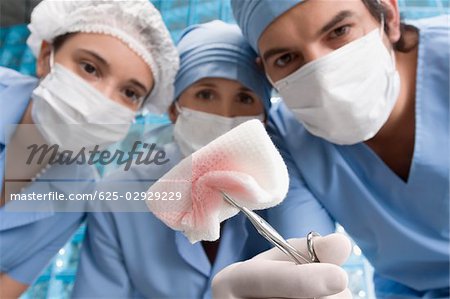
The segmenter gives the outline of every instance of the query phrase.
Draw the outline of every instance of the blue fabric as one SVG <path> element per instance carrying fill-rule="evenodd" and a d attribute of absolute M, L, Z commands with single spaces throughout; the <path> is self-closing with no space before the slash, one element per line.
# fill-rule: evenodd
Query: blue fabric
<path fill-rule="evenodd" d="M 2 108 L 0 111 L 1 115 L 0 120 L 0 144 L 5 145 L 7 142 L 5 134 L 9 125 L 13 125 L 19 123 L 29 103 L 31 92 L 36 87 L 38 79 L 32 77 L 26 76 L 8 68 L 0 67 L 0 107 Z"/>
<path fill-rule="evenodd" d="M 268 242 L 259 237 L 241 213 L 226 221 L 222 229 L 219 249 L 215 262 L 211 265 L 200 242 L 192 245 L 183 234 L 171 229 L 149 212 L 144 202 L 138 200 L 137 204 L 143 206 L 139 209 L 146 212 L 124 213 L 113 212 L 90 213 L 88 217 L 87 234 L 83 247 L 73 294 L 73 298 L 211 298 L 211 280 L 215 274 L 229 264 L 249 258 L 268 248 Z M 169 144 L 165 150 L 170 160 L 170 165 L 160 166 L 137 166 L 124 173 L 117 172 L 106 178 L 98 185 L 98 190 L 123 193 L 128 191 L 137 192 L 146 191 L 151 184 L 145 179 L 160 177 L 182 159 L 181 154 L 175 144 Z M 128 182 L 127 188 L 119 182 Z"/>
<path fill-rule="evenodd" d="M 38 80 L 33 77 L 26 76 L 8 68 L 0 67 L 0 105 L 1 109 L 0 128 L 0 143 L 2 150 L 0 153 L 0 181 L 3 181 L 5 174 L 5 167 L 6 149 L 8 141 L 7 134 L 11 130 L 11 126 L 19 123 L 28 105 L 32 91 L 37 85 Z M 28 213 L 24 214 L 20 217 L 14 213 L 11 218 L 5 211 L 5 207 L 0 207 L 0 231 L 9 228 L 22 225 L 31 222 L 47 217 L 53 213 Z M 3 239 L 0 239 L 0 246 L 2 246 Z M 0 193 L 3 187 L 0 183 Z"/>
<path fill-rule="evenodd" d="M 293 7 L 302 2 L 302 0 L 275 0 L 277 1 L 269 0 L 231 0 L 231 4 L 234 16 L 237 23 L 241 29 L 245 37 L 249 42 L 253 49 L 259 53 L 258 44 L 259 38 L 268 26 L 278 17 Z"/>
<path fill-rule="evenodd" d="M 375 293 L 377 299 L 386 299 L 391 298 L 400 299 L 417 298 L 440 299 L 450 298 L 450 289 L 446 287 L 438 289 L 419 291 L 410 288 L 404 285 L 399 284 L 399 283 L 381 276 L 377 273 L 374 274 Z"/>
<path fill-rule="evenodd" d="M 0 231 L 0 272 L 6 273 L 15 280 L 25 284 L 32 284 L 33 282 L 49 263 L 51 260 L 70 238 L 82 222 L 84 213 L 68 212 L 66 213 L 57 213 L 43 217 L 39 215 L 33 218 L 27 218 L 29 223 L 9 229 Z M 19 219 L 27 217 L 27 214 L 38 214 L 30 212 L 31 213 L 15 213 L 14 217 Z M 0 217 L 4 217 L 4 212 L 0 210 Z M 8 219 L 13 219 L 13 217 L 8 217 Z"/>
<path fill-rule="evenodd" d="M 270 107 L 271 86 L 261 70 L 258 67 L 256 63 L 256 54 L 245 40 L 237 26 L 225 23 L 221 21 L 214 21 L 204 24 L 191 26 L 184 31 L 177 46 L 180 56 L 180 68 L 175 81 L 175 98 L 178 98 L 183 91 L 191 85 L 201 79 L 214 77 L 235 80 L 239 82 L 257 94 L 262 99 L 266 112 Z"/>
<path fill-rule="evenodd" d="M 16 203 L 12 202 L 0 208 L 0 272 L 5 272 L 14 279 L 25 284 L 30 284 L 44 268 L 75 231 L 84 218 L 84 213 L 56 213 L 51 210 L 44 212 L 12 212 L 10 207 Z M 0 151 L 0 181 L 3 181 L 5 173 L 5 157 L 8 147 L 8 139 L 5 132 L 10 130 L 10 126 L 19 123 L 29 103 L 32 91 L 36 87 L 38 80 L 32 77 L 25 76 L 15 71 L 0 67 L 0 105 L 1 109 L 0 128 L 0 148 L 4 150 Z M 58 191 L 66 193 L 83 192 L 80 190 L 87 190 L 88 183 L 71 184 L 70 186 L 53 182 L 54 178 L 82 178 L 88 180 L 96 177 L 92 167 L 70 166 L 72 167 L 53 166 L 38 180 L 30 184 L 25 188 L 24 193 L 47 193 L 51 191 Z"/>
<path fill-rule="evenodd" d="M 449 282 L 449 197 L 450 134 L 449 129 L 449 52 L 450 48 L 448 18 L 445 16 L 418 22 L 419 36 L 416 95 L 416 130 L 414 152 L 410 173 L 407 182 L 401 179 L 364 143 L 348 146 L 338 146 L 312 135 L 298 122 L 283 103 L 273 109 L 271 116 L 270 131 L 288 164 L 293 186 L 284 202 L 290 205 L 294 201 L 305 208 L 291 217 L 304 225 L 304 218 L 314 220 L 313 225 L 320 219 L 329 224 L 332 218 L 340 223 L 357 243 L 377 272 L 376 287 L 383 285 L 383 278 L 393 284 L 424 293 L 436 290 L 440 293 L 448 292 Z M 290 227 L 286 226 L 289 235 L 297 233 L 295 222 L 290 220 Z M 325 215 L 318 207 L 324 207 L 330 216 Z M 392 291 L 403 289 L 391 287 Z M 306 231 L 299 230 L 301 235 Z"/>

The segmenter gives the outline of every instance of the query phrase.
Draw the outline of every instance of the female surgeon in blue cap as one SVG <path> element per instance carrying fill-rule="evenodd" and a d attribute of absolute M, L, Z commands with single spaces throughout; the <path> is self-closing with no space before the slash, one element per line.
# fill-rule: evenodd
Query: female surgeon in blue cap
<path fill-rule="evenodd" d="M 409 298 L 414 297 L 449 298 L 449 151 L 449 52 L 450 46 L 448 16 L 420 20 L 413 24 L 404 24 L 400 22 L 397 0 L 348 0 L 344 1 L 292 0 L 232 0 L 234 16 L 245 36 L 259 55 L 259 59 L 272 83 L 284 100 L 269 117 L 269 126 L 289 168 L 291 183 L 288 197 L 280 207 L 268 211 L 272 214 L 281 208 L 287 222 L 280 218 L 278 227 L 287 236 L 303 235 L 308 229 L 326 233 L 334 230 L 334 222 L 340 222 L 375 268 L 374 282 L 377 296 L 381 298 Z M 216 282 L 232 289 L 245 277 L 239 267 L 246 267 L 245 262 L 218 276 Z"/>
<path fill-rule="evenodd" d="M 223 223 L 219 241 L 191 244 L 182 232 L 172 230 L 150 213 L 143 202 L 139 201 L 141 213 L 91 213 L 88 217 L 87 236 L 83 246 L 73 297 L 82 298 L 212 298 L 211 282 L 214 275 L 226 266 L 249 258 L 266 249 L 269 245 L 251 227 L 243 215 L 239 214 Z M 174 142 L 164 149 L 171 163 L 158 167 L 139 165 L 124 174 L 117 173 L 105 179 L 105 190 L 112 192 L 137 191 L 147 191 L 150 180 L 156 180 L 182 159 L 239 124 L 251 119 L 265 120 L 270 104 L 270 85 L 255 62 L 256 54 L 245 40 L 237 26 L 217 21 L 189 27 L 183 34 L 178 44 L 180 56 L 180 69 L 175 80 L 175 99 L 169 110 L 170 117 L 174 123 Z M 309 294 L 329 295 L 344 291 L 347 281 L 345 272 L 336 265 L 317 264 L 305 269 L 294 268 L 291 274 L 305 276 L 309 273 L 320 281 L 318 287 L 323 291 L 314 293 L 311 287 Z M 349 242 L 345 237 L 334 234 L 317 240 L 315 247 L 318 255 L 330 263 L 341 264 L 349 254 Z M 305 240 L 296 240 L 294 244 L 305 253 Z M 330 259 L 326 248 L 341 251 Z"/>

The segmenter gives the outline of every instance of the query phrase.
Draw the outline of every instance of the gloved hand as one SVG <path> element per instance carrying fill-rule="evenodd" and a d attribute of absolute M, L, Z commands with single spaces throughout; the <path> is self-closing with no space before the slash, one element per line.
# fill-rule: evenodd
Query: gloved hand
<path fill-rule="evenodd" d="M 274 248 L 260 254 L 249 260 L 233 264 L 220 271 L 214 278 L 212 284 L 213 298 L 218 299 L 253 298 L 352 298 L 351 292 L 347 288 L 348 280 L 346 272 L 339 266 L 348 258 L 351 248 L 351 242 L 343 234 L 332 234 L 327 236 L 314 238 L 314 246 L 315 252 L 321 263 L 316 263 L 297 265 L 286 255 L 278 249 Z M 306 238 L 288 240 L 288 242 L 308 258 Z"/>

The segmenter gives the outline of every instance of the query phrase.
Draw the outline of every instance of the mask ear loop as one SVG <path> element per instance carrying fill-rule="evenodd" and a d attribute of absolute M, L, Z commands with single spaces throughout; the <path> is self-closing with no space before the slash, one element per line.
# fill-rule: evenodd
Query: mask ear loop
<path fill-rule="evenodd" d="M 265 73 L 265 75 L 270 84 L 275 88 L 275 82 L 273 81 L 272 80 L 269 75 L 270 74 Z"/>
<path fill-rule="evenodd" d="M 182 114 L 182 109 L 179 104 L 178 101 L 175 101 L 175 105 L 174 103 L 177 112 L 179 113 L 177 114 Z"/>
<path fill-rule="evenodd" d="M 53 72 L 54 66 L 54 48 L 52 47 L 49 57 L 49 67 L 50 69 L 49 74 Z M 46 76 L 38 78 L 40 83 L 45 77 Z"/>
<path fill-rule="evenodd" d="M 50 54 L 49 61 L 50 71 L 53 70 L 54 66 L 54 48 L 52 47 Z"/>
<path fill-rule="evenodd" d="M 380 32 L 380 36 L 383 36 L 385 24 L 385 17 L 383 11 L 381 14 L 381 23 Z M 382 2 L 381 0 L 377 0 L 378 4 L 381 6 L 382 6 Z"/>
<path fill-rule="evenodd" d="M 383 40 L 384 29 L 385 25 L 385 16 L 383 12 L 381 14 L 381 21 L 380 34 L 380 38 Z M 394 71 L 396 68 L 396 64 L 395 53 L 393 49 L 393 47 L 390 52 L 391 52 L 391 56 L 393 64 Z M 381 7 L 382 5 L 382 0 L 377 0 L 378 3 Z"/>

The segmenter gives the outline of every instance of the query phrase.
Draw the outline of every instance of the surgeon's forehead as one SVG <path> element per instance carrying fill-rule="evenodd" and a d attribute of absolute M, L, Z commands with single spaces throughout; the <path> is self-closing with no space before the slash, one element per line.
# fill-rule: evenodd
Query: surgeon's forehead
<path fill-rule="evenodd" d="M 344 10 L 348 10 L 352 11 L 357 12 L 361 10 L 367 11 L 367 7 L 365 5 L 363 0 L 305 0 L 294 6 L 273 21 L 276 21 L 292 14 L 301 15 L 303 18 L 299 20 L 313 20 L 317 22 L 326 20 L 332 17 L 336 11 Z"/>
<path fill-rule="evenodd" d="M 362 0 L 307 0 L 296 5 L 274 20 L 266 29 L 261 36 L 260 41 L 267 33 L 272 34 L 276 34 L 278 38 L 289 37 L 289 29 L 295 29 L 296 33 L 300 33 L 305 36 L 315 35 L 324 31 L 336 23 L 345 19 L 354 18 L 362 19 L 370 15 L 367 8 Z M 286 34 L 279 35 L 278 31 L 282 32 L 286 32 Z"/>
<path fill-rule="evenodd" d="M 128 50 L 132 51 L 123 41 L 118 38 L 111 35 L 99 33 L 76 32 L 68 38 L 65 41 L 62 46 L 69 46 L 72 48 L 89 48 L 96 49 L 100 52 L 111 52 L 111 49 L 109 49 L 105 46 L 116 46 L 124 47 L 128 48 Z"/>
<path fill-rule="evenodd" d="M 98 33 L 88 33 L 80 32 L 67 39 L 61 47 L 61 49 L 67 49 L 73 52 L 88 52 L 95 53 L 109 63 L 120 63 L 126 65 L 136 62 L 137 63 L 141 63 L 146 65 L 144 60 L 124 42 L 120 39 L 111 35 Z"/>

